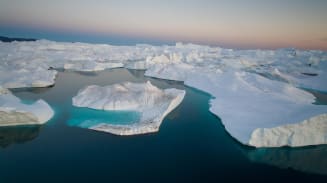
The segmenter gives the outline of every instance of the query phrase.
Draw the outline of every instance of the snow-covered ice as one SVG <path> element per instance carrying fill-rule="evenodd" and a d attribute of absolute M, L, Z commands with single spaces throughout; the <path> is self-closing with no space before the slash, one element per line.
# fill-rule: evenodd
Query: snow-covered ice
<path fill-rule="evenodd" d="M 28 125 L 43 124 L 50 120 L 54 113 L 50 106 L 43 100 L 39 100 L 32 104 L 25 104 L 8 90 L 0 86 L 0 126 L 7 126 L 24 125 Z"/>
<path fill-rule="evenodd" d="M 254 146 L 297 146 L 326 143 L 326 139 L 322 137 L 327 134 L 326 125 L 327 121 L 325 115 L 327 111 L 326 105 L 314 105 L 315 97 L 303 89 L 327 92 L 327 52 L 318 50 L 299 50 L 291 48 L 274 50 L 245 50 L 229 49 L 199 45 L 178 43 L 172 47 L 167 45 L 161 46 L 144 45 L 126 46 L 116 46 L 101 44 L 69 43 L 63 43 L 44 40 L 39 40 L 34 42 L 26 42 L 0 43 L 0 84 L 6 88 L 31 87 L 49 86 L 55 84 L 55 78 L 57 73 L 54 69 L 67 69 L 79 71 L 94 71 L 120 67 L 147 70 L 144 75 L 164 79 L 183 81 L 186 85 L 197 88 L 211 94 L 215 98 L 210 101 L 211 106 L 210 111 L 219 116 L 229 133 L 243 144 Z M 304 142 L 299 136 L 309 137 Z M 316 134 L 313 139 L 310 134 Z M 270 134 L 280 134 L 275 136 Z"/>
<path fill-rule="evenodd" d="M 119 135 L 131 135 L 149 133 L 158 131 L 161 124 L 165 116 L 178 106 L 182 101 L 186 91 L 172 88 L 173 89 L 168 89 L 162 90 L 154 86 L 148 81 L 147 83 L 132 83 L 128 82 L 101 87 L 102 86 L 92 85 L 80 90 L 76 96 L 72 100 L 74 106 L 81 107 L 86 107 L 99 110 L 124 111 L 136 111 L 141 113 L 140 120 L 134 123 L 126 125 L 108 124 L 104 122 L 98 124 L 90 127 L 90 129 L 107 132 Z"/>

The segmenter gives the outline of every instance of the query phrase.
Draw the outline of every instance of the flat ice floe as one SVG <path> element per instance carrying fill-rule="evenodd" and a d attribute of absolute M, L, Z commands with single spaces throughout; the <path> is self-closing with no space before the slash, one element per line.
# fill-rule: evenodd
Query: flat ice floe
<path fill-rule="evenodd" d="M 72 100 L 74 106 L 81 107 L 86 107 L 99 110 L 116 111 L 138 111 L 141 115 L 139 121 L 135 121 L 134 123 L 121 125 L 122 124 L 111 124 L 104 121 L 89 127 L 90 129 L 107 132 L 119 135 L 131 135 L 157 132 L 165 116 L 178 106 L 182 101 L 186 91 L 172 88 L 173 89 L 168 89 L 162 90 L 154 86 L 148 81 L 147 83 L 133 83 L 127 82 L 120 84 L 116 84 L 102 87 L 102 86 L 91 85 L 79 91 L 77 95 Z"/>
<path fill-rule="evenodd" d="M 50 120 L 54 113 L 50 106 L 43 100 L 39 100 L 32 104 L 25 104 L 19 99 L 12 94 L 9 90 L 5 89 L 0 86 L 0 126 L 5 126 L 28 125 L 36 125 L 43 124 Z"/>
<path fill-rule="evenodd" d="M 147 70 L 144 75 L 164 79 L 183 81 L 186 85 L 194 87 L 209 93 L 215 98 L 211 100 L 211 106 L 210 111 L 219 116 L 229 133 L 243 144 L 259 147 L 266 146 L 300 146 L 326 143 L 327 125 L 326 115 L 327 111 L 327 105 L 314 105 L 315 97 L 301 88 L 323 92 L 327 92 L 327 52 L 318 50 L 299 50 L 290 48 L 274 50 L 244 50 L 228 49 L 199 45 L 178 43 L 172 47 L 167 45 L 161 46 L 144 45 L 126 46 L 116 46 L 101 44 L 69 43 L 62 43 L 44 40 L 32 42 L 26 42 L 0 43 L 0 84 L 6 88 L 33 87 L 43 87 L 55 84 L 55 78 L 57 73 L 54 69 L 68 69 L 78 71 L 95 71 L 119 67 Z"/>

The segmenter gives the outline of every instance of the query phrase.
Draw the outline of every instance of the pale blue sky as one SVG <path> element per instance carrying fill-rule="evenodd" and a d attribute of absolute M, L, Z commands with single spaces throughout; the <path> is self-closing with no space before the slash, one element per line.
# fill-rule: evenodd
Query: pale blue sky
<path fill-rule="evenodd" d="M 180 41 L 212 44 L 236 47 L 257 47 L 270 48 L 292 46 L 302 48 L 310 48 L 327 49 L 327 0 L 321 0 L 164 0 L 93 0 L 58 0 L 54 1 L 38 0 L 0 0 L 0 34 L 20 36 L 29 36 L 66 40 L 87 40 L 96 42 L 102 40 L 128 42 L 171 42 Z"/>

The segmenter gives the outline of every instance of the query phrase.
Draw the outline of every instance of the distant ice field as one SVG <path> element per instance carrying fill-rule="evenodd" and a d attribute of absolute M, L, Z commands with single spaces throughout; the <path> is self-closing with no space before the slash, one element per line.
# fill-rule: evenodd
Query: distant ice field
<path fill-rule="evenodd" d="M 145 75 L 162 79 L 182 81 L 187 85 L 209 93 L 215 98 L 210 101 L 210 111 L 220 117 L 228 133 L 243 144 L 258 147 L 300 146 L 323 144 L 327 143 L 327 105 L 315 105 L 316 97 L 306 90 L 311 90 L 315 92 L 327 92 L 327 53 L 319 50 L 299 50 L 291 48 L 275 50 L 238 50 L 200 45 L 178 43 L 174 46 L 155 46 L 149 45 L 117 46 L 98 44 L 70 43 L 62 43 L 43 40 L 33 42 L 22 42 L 0 43 L 0 86 L 4 88 L 45 87 L 55 85 L 57 73 L 56 69 L 62 69 L 86 72 L 122 67 L 133 69 L 146 70 Z M 6 104 L 0 104 L 4 108 Z"/>

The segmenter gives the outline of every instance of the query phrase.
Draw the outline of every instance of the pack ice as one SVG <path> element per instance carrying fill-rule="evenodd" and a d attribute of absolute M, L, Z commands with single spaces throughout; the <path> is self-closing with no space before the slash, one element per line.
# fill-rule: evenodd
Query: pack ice
<path fill-rule="evenodd" d="M 296 146 L 302 146 L 320 144 L 326 144 L 327 138 L 327 121 L 326 117 L 327 109 L 326 105 L 315 105 L 316 97 L 307 91 L 311 90 L 323 93 L 327 93 L 327 52 L 318 50 L 299 50 L 291 48 L 272 50 L 245 50 L 229 49 L 199 45 L 178 43 L 173 46 L 164 45 L 160 46 L 145 45 L 125 46 L 117 46 L 101 44 L 69 43 L 62 43 L 44 40 L 32 42 L 0 43 L 0 84 L 6 88 L 50 86 L 54 84 L 57 71 L 52 69 L 67 69 L 79 71 L 95 71 L 119 67 L 147 70 L 144 75 L 164 79 L 183 81 L 187 85 L 204 91 L 211 94 L 214 98 L 210 102 L 211 106 L 210 111 L 220 117 L 228 132 L 236 139 L 243 144 L 257 147 Z"/>
<path fill-rule="evenodd" d="M 119 135 L 131 135 L 157 132 L 165 116 L 178 106 L 182 101 L 186 91 L 173 88 L 162 90 L 154 86 L 148 81 L 147 83 L 132 83 L 128 82 L 106 86 L 102 87 L 103 86 L 92 85 L 80 90 L 76 96 L 72 100 L 74 106 L 81 107 L 86 107 L 99 110 L 103 110 L 136 111 L 141 113 L 141 117 L 139 121 L 136 121 L 130 125 L 116 125 L 104 123 L 100 123 L 94 126 L 91 126 L 90 129 L 107 132 Z"/>

